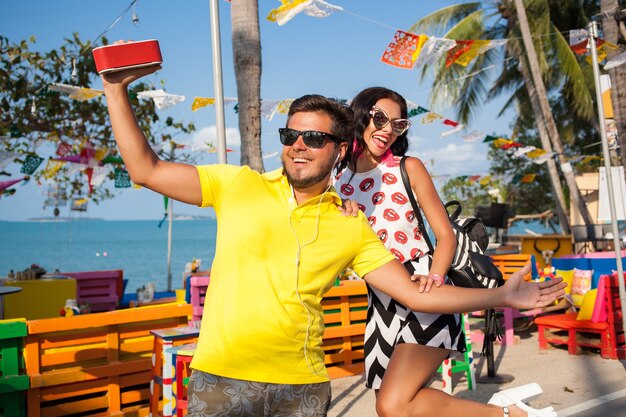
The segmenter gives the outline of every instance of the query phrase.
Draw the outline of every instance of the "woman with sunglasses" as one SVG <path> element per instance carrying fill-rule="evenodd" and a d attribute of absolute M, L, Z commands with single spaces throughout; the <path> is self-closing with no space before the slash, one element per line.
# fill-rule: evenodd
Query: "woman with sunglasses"
<path fill-rule="evenodd" d="M 370 224 L 387 247 L 423 287 L 442 286 L 456 248 L 456 240 L 446 212 L 429 174 L 421 161 L 413 157 L 406 158 L 406 169 L 417 201 L 434 233 L 437 245 L 429 265 L 428 248 L 422 238 L 403 184 L 399 166 L 400 160 L 408 148 L 407 132 L 411 124 L 407 117 L 407 101 L 396 92 L 382 87 L 373 87 L 361 91 L 350 103 L 355 115 L 355 137 L 345 170 L 337 176 L 335 187 L 342 198 L 356 202 L 369 220 Z M 380 291 L 368 286 L 368 311 L 365 338 L 366 387 L 376 389 L 376 406 L 378 415 L 382 417 L 389 415 L 497 416 L 553 415 L 551 410 L 544 410 L 546 414 L 528 414 L 517 406 L 494 402 L 501 406 L 488 405 L 457 398 L 426 386 L 444 359 L 454 350 L 461 352 L 465 351 L 465 339 L 459 314 L 432 314 L 412 311 Z"/>

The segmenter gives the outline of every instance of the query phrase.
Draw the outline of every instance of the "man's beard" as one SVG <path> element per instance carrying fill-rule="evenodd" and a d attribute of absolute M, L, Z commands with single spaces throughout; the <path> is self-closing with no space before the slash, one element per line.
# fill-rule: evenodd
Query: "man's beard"
<path fill-rule="evenodd" d="M 333 161 L 329 160 L 327 164 L 321 166 L 317 172 L 307 177 L 303 178 L 296 178 L 292 177 L 286 168 L 283 160 L 283 171 L 287 178 L 289 182 L 293 187 L 300 188 L 309 188 L 325 180 L 326 180 L 334 165 Z"/>

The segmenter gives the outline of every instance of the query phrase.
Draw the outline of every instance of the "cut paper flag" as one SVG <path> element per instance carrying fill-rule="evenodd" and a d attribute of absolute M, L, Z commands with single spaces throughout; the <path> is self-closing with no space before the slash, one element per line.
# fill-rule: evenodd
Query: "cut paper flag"
<path fill-rule="evenodd" d="M 589 36 L 589 32 L 585 29 L 577 29 L 573 30 L 569 30 L 569 44 L 570 46 L 577 45 L 588 40 Z"/>
<path fill-rule="evenodd" d="M 437 120 L 440 120 L 444 118 L 444 117 L 433 112 L 429 112 L 422 118 L 421 123 L 424 124 L 429 124 Z"/>
<path fill-rule="evenodd" d="M 536 147 L 532 146 L 521 146 L 523 147 L 519 147 L 512 155 L 512 157 L 519 158 L 532 151 L 536 149 Z"/>
<path fill-rule="evenodd" d="M 137 93 L 137 98 L 148 99 L 152 99 L 159 110 L 165 109 L 176 105 L 180 103 L 185 100 L 185 96 L 166 93 L 162 88 L 157 90 L 150 90 Z"/>
<path fill-rule="evenodd" d="M 22 173 L 29 175 L 33 174 L 39 166 L 43 161 L 43 158 L 33 155 L 28 155 L 25 160 L 20 171 Z"/>
<path fill-rule="evenodd" d="M 261 105 L 261 115 L 267 119 L 271 122 L 275 114 L 280 114 L 287 115 L 290 107 L 294 100 L 295 99 L 284 99 L 279 101 L 263 101 Z"/>
<path fill-rule="evenodd" d="M 625 63 L 626 63 L 626 52 L 625 52 L 618 55 L 611 59 L 605 64 L 603 68 L 608 71 L 609 70 L 617 67 Z"/>
<path fill-rule="evenodd" d="M 491 175 L 485 175 L 479 182 L 479 184 L 482 186 L 487 186 L 491 181 Z"/>
<path fill-rule="evenodd" d="M 527 152 L 526 153 L 526 157 L 530 158 L 531 159 L 535 159 L 540 157 L 546 154 L 546 151 L 542 149 L 536 148 Z"/>
<path fill-rule="evenodd" d="M 116 168 L 114 172 L 115 184 L 115 188 L 130 188 L 131 184 L 130 176 L 126 170 L 118 168 Z"/>
<path fill-rule="evenodd" d="M 456 44 L 453 48 L 449 50 L 446 59 L 446 68 L 449 68 L 453 64 L 464 54 L 469 51 L 472 46 L 476 40 L 456 40 Z"/>
<path fill-rule="evenodd" d="M 71 150 L 71 145 L 65 142 L 60 142 L 56 150 L 56 155 L 61 157 L 67 155 Z"/>
<path fill-rule="evenodd" d="M 548 161 L 549 159 L 553 157 L 554 153 L 552 152 L 548 152 L 544 150 L 541 151 L 545 152 L 541 155 L 537 157 L 533 158 L 531 158 L 533 163 L 540 165 Z M 526 156 L 530 158 L 529 153 L 528 155 Z"/>
<path fill-rule="evenodd" d="M 0 169 L 3 169 L 7 167 L 14 159 L 18 157 L 17 153 L 2 151 L 0 151 Z"/>
<path fill-rule="evenodd" d="M 454 61 L 454 63 L 465 67 L 474 59 L 480 54 L 487 50 L 491 42 L 490 40 L 475 40 L 470 44 L 469 44 L 467 49 L 462 52 Z"/>
<path fill-rule="evenodd" d="M 206 106 L 215 104 L 215 98 L 207 97 L 195 97 L 191 107 L 193 112 Z M 236 98 L 232 98 L 224 97 L 224 104 L 234 103 L 238 101 Z"/>
<path fill-rule="evenodd" d="M 21 178 L 3 181 L 0 181 L 0 191 L 3 191 L 16 184 L 24 180 L 28 180 L 30 178 L 27 176 Z"/>
<path fill-rule="evenodd" d="M 443 38 L 428 37 L 419 52 L 419 56 L 415 57 L 414 60 L 413 67 L 416 68 L 426 65 L 440 58 L 450 50 L 456 46 L 456 41 L 451 39 Z"/>
<path fill-rule="evenodd" d="M 450 130 L 441 133 L 440 137 L 445 137 L 456 133 L 462 130 L 465 126 L 456 122 L 452 122 L 454 123 L 454 128 Z M 452 125 L 448 123 L 446 123 L 446 121 L 450 122 L 450 120 L 446 119 L 443 123 L 448 125 Z"/>
<path fill-rule="evenodd" d="M 60 161 L 52 159 L 48 159 L 46 166 L 42 172 L 42 176 L 46 179 L 52 179 L 58 172 L 66 163 L 65 161 Z"/>
<path fill-rule="evenodd" d="M 81 101 L 85 101 L 99 96 L 103 94 L 103 90 L 97 90 L 89 88 L 70 85 L 59 83 L 54 83 L 48 86 L 49 91 L 50 90 L 68 94 L 70 98 L 75 99 Z"/>
<path fill-rule="evenodd" d="M 420 106 L 418 106 L 411 108 L 410 104 L 409 107 L 407 117 L 410 118 L 421 114 L 428 113 L 428 110 Z"/>
<path fill-rule="evenodd" d="M 525 174 L 520 180 L 521 183 L 529 183 L 534 182 L 535 178 L 536 178 L 536 174 Z"/>
<path fill-rule="evenodd" d="M 415 59 L 419 56 L 420 51 L 423 45 L 426 41 L 428 39 L 426 35 L 417 35 L 399 30 L 397 30 L 392 40 L 388 45 L 381 58 L 382 62 L 392 66 L 407 69 L 412 69 L 414 64 Z"/>
<path fill-rule="evenodd" d="M 92 186 L 96 187 L 100 186 L 104 182 L 108 175 L 111 169 L 110 167 L 98 166 L 97 166 L 93 168 L 93 174 L 91 180 Z"/>
<path fill-rule="evenodd" d="M 199 109 L 209 105 L 213 105 L 215 103 L 215 99 L 213 98 L 197 97 L 195 97 L 191 107 L 192 111 L 195 111 Z"/>
<path fill-rule="evenodd" d="M 479 131 L 473 131 L 469 133 L 469 134 L 461 136 L 464 141 L 467 142 L 475 142 L 479 140 L 480 138 L 484 136 L 484 133 Z"/>
<path fill-rule="evenodd" d="M 597 56 L 598 62 L 603 62 L 606 58 L 609 52 L 612 51 L 619 50 L 618 46 L 609 42 L 599 39 L 598 38 Z M 591 64 L 592 62 L 592 58 L 590 54 L 586 59 L 587 62 Z M 602 41 L 602 43 L 599 42 Z"/>
<path fill-rule="evenodd" d="M 267 20 L 275 22 L 280 26 L 285 24 L 298 14 L 302 12 L 310 16 L 321 18 L 326 17 L 335 12 L 343 10 L 342 7 L 328 3 L 322 0 L 281 0 L 282 5 L 276 9 L 271 10 L 267 17 Z"/>

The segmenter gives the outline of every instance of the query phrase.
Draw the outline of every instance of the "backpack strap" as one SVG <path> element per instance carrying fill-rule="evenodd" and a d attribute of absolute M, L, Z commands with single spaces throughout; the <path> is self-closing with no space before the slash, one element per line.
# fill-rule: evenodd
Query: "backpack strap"
<path fill-rule="evenodd" d="M 400 161 L 400 170 L 403 183 L 409 200 L 413 209 L 416 218 L 418 223 L 418 227 L 421 233 L 421 234 L 427 245 L 431 254 L 434 252 L 434 249 L 427 232 L 425 228 L 424 222 L 422 217 L 420 208 L 418 206 L 414 196 L 414 193 L 410 185 L 410 180 L 406 171 L 405 164 L 407 156 L 403 156 Z"/>

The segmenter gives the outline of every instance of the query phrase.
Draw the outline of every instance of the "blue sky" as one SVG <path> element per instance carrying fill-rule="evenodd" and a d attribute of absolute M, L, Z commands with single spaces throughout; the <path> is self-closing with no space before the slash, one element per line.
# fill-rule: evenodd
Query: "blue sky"
<path fill-rule="evenodd" d="M 344 9 L 325 18 L 314 18 L 301 13 L 282 27 L 265 19 L 268 13 L 281 4 L 278 0 L 259 1 L 262 54 L 262 98 L 266 100 L 292 99 L 311 92 L 348 100 L 365 87 L 380 85 L 394 89 L 411 101 L 451 119 L 456 116 L 450 107 L 434 107 L 429 104 L 429 78 L 422 82 L 418 71 L 395 68 L 381 62 L 380 57 L 397 29 L 406 30 L 417 20 L 435 10 L 461 2 L 440 0 L 421 1 L 409 0 L 366 1 L 360 0 L 329 0 Z M 209 106 L 195 112 L 191 112 L 191 102 L 195 96 L 214 97 L 209 0 L 138 0 L 135 9 L 139 25 L 131 23 L 132 8 L 106 35 L 110 42 L 120 39 L 158 39 L 164 60 L 163 69 L 151 79 L 157 86 L 163 79 L 166 92 L 184 95 L 186 100 L 177 106 L 160 112 L 180 120 L 194 122 L 198 131 L 186 138 L 177 138 L 182 142 L 215 141 L 215 109 Z M 82 40 L 94 40 L 131 4 L 131 0 L 88 1 L 68 0 L 54 2 L 39 0 L 3 0 L 0 4 L 0 33 L 16 43 L 33 35 L 38 39 L 31 49 L 45 51 L 57 48 L 76 31 Z M 433 174 L 457 176 L 487 173 L 486 146 L 479 142 L 465 143 L 459 134 L 440 137 L 448 128 L 440 123 L 425 126 L 416 117 L 410 132 L 411 145 L 409 153 L 424 160 Z M 90 203 L 86 216 L 108 219 L 160 219 L 164 213 L 162 197 L 148 190 L 123 190 L 116 198 L 97 204 Z M 52 208 L 43 209 L 44 189 L 32 181 L 24 186 L 18 185 L 16 195 L 0 199 L 0 220 L 18 221 L 41 216 L 52 216 Z M 226 97 L 236 97 L 230 30 L 230 3 L 219 0 L 224 93 Z M 495 118 L 503 101 L 486 104 L 464 133 L 476 131 L 508 135 L 510 117 Z M 280 167 L 278 156 L 273 156 L 280 148 L 276 131 L 285 124 L 285 117 L 278 115 L 271 121 L 263 120 L 262 141 L 265 169 L 270 170 Z M 226 105 L 225 114 L 229 146 L 238 150 L 237 116 L 231 105 Z M 176 203 L 175 214 L 206 214 L 206 210 Z M 228 153 L 228 163 L 239 164 L 240 153 Z M 217 162 L 216 154 L 204 156 L 201 160 L 207 163 Z M 18 177 L 20 168 L 13 163 L 7 169 Z M 94 77 L 91 88 L 101 88 L 100 78 Z M 62 207 L 61 216 L 79 216 Z"/>

